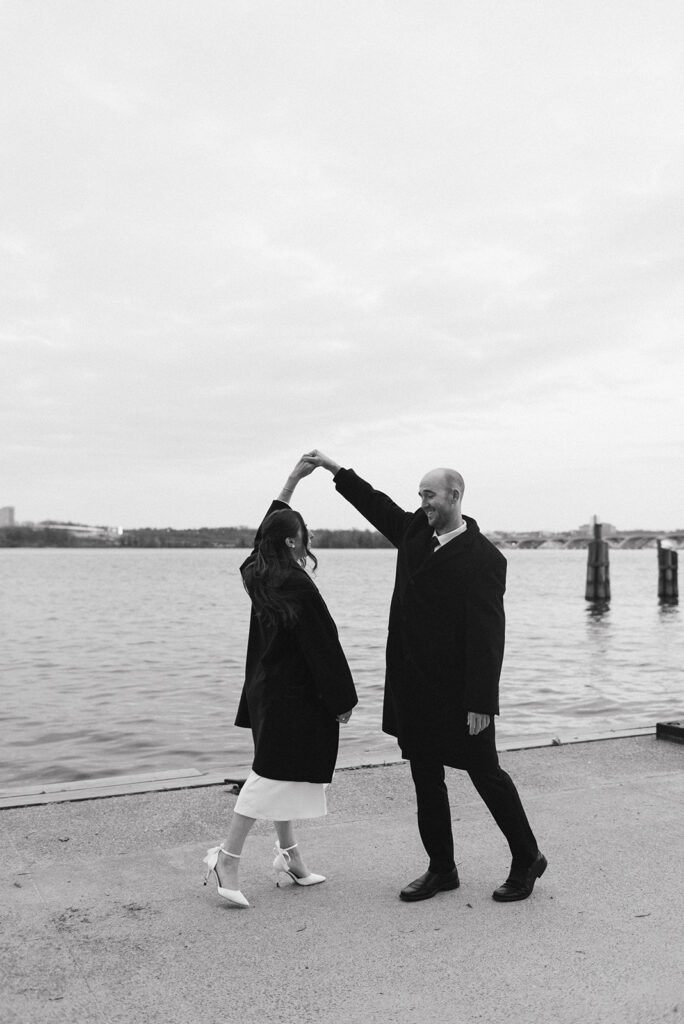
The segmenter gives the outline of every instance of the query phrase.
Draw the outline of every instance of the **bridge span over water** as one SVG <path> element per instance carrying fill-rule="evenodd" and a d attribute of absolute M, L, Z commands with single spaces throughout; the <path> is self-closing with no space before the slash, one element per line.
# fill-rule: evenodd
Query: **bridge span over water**
<path fill-rule="evenodd" d="M 490 535 L 490 539 L 498 546 L 504 548 L 531 549 L 586 549 L 592 539 L 591 535 L 573 532 L 553 534 L 544 534 L 536 532 L 527 534 L 521 533 L 510 534 L 502 533 Z M 604 537 L 611 549 L 631 549 L 656 548 L 659 540 L 665 545 L 676 549 L 684 548 L 684 530 L 667 532 L 661 531 L 617 531 Z"/>

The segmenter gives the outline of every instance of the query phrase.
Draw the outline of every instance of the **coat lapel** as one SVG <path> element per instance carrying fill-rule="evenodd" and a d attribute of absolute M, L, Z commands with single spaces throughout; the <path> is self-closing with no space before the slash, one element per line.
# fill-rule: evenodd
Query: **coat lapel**
<path fill-rule="evenodd" d="M 414 575 L 426 566 L 434 555 L 432 544 L 432 531 L 426 530 L 414 536 L 406 546 L 406 556 L 410 573 Z"/>
<path fill-rule="evenodd" d="M 446 561 L 450 562 L 458 560 L 470 549 L 479 531 L 476 521 L 469 517 L 463 516 L 468 528 L 465 532 L 447 543 L 435 552 L 432 546 L 432 532 L 427 533 L 427 537 L 421 537 L 422 553 L 422 558 L 419 560 L 415 571 L 420 573 L 427 572 L 439 567 L 439 563 Z M 415 554 L 418 555 L 417 544 Z"/>

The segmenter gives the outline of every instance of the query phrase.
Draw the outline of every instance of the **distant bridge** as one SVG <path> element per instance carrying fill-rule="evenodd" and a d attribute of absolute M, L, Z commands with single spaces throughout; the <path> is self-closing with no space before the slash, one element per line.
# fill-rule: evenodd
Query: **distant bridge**
<path fill-rule="evenodd" d="M 587 548 L 592 537 L 587 534 L 568 533 L 548 534 L 543 535 L 536 532 L 528 534 L 510 534 L 502 533 L 493 535 L 489 538 L 500 547 L 523 549 L 582 549 Z M 673 531 L 669 532 L 657 531 L 627 532 L 619 531 L 604 537 L 611 549 L 632 549 L 655 548 L 659 540 L 675 548 L 684 548 L 684 531 Z"/>
<path fill-rule="evenodd" d="M 641 533 L 636 533 L 624 535 L 620 534 L 606 538 L 610 546 L 620 548 L 627 548 L 638 549 L 648 547 L 656 547 L 658 540 L 665 542 L 675 548 L 684 547 L 684 532 L 678 531 L 667 533 L 653 533 L 649 532 Z"/>

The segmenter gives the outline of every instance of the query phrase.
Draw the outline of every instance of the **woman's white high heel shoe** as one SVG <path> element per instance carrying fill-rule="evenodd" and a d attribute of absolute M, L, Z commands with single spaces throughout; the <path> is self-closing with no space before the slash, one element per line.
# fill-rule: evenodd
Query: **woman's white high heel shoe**
<path fill-rule="evenodd" d="M 210 875 L 213 871 L 217 884 L 217 891 L 219 896 L 231 903 L 239 907 L 249 907 L 249 902 L 241 892 L 237 890 L 230 890 L 222 887 L 216 869 L 219 853 L 222 852 L 226 855 L 240 860 L 240 856 L 227 851 L 221 846 L 208 849 L 207 856 L 203 859 L 203 863 L 207 864 L 207 870 L 204 881 L 206 886 Z"/>
<path fill-rule="evenodd" d="M 273 866 L 276 871 L 287 875 L 298 885 L 303 886 L 310 886 L 326 881 L 325 876 L 312 873 L 304 877 L 299 877 L 293 872 L 289 866 L 291 859 L 289 851 L 295 849 L 298 843 L 288 848 L 281 848 L 277 840 L 275 848 L 276 856 L 273 862 Z M 279 888 L 281 884 L 277 879 L 276 883 Z"/>

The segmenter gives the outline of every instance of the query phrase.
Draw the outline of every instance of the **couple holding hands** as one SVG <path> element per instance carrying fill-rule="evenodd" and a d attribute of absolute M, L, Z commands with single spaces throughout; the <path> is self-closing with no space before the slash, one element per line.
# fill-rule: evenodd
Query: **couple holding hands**
<path fill-rule="evenodd" d="M 509 844 L 512 860 L 508 878 L 492 895 L 499 903 L 526 899 L 548 864 L 534 836 L 513 781 L 498 763 L 494 717 L 499 713 L 498 688 L 504 649 L 506 559 L 482 534 L 475 520 L 461 513 L 464 482 L 458 471 L 441 468 L 426 473 L 419 485 L 420 508 L 412 513 L 316 449 L 301 457 L 257 531 L 254 549 L 239 570 L 252 604 L 244 684 L 235 724 L 252 730 L 255 750 L 253 767 L 237 799 L 226 840 L 206 853 L 207 880 L 213 871 L 220 897 L 239 907 L 250 906 L 238 883 L 239 862 L 245 840 L 256 818 L 273 820 L 277 834 L 274 868 L 302 887 L 322 883 L 324 876 L 309 872 L 295 838 L 292 821 L 326 815 L 326 785 L 331 781 L 338 751 L 339 723 L 347 723 L 358 698 L 335 625 L 320 594 L 305 568 L 308 560 L 317 565 L 304 518 L 288 506 L 297 483 L 319 466 L 331 472 L 337 491 L 397 548 L 396 580 L 390 608 L 382 730 L 396 737 L 403 757 L 409 761 L 416 793 L 418 830 L 429 859 L 427 871 L 400 891 L 399 898 L 410 903 L 459 887 L 444 766 L 465 770 Z"/>

